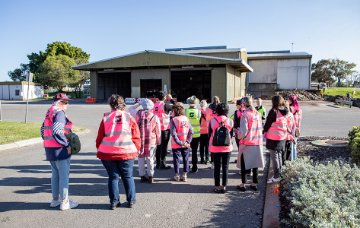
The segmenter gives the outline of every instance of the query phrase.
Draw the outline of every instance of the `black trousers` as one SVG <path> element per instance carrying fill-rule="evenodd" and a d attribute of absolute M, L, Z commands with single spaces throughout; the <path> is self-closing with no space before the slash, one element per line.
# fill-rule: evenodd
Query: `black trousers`
<path fill-rule="evenodd" d="M 290 161 L 291 159 L 292 146 L 292 142 L 290 141 L 286 141 L 285 146 L 285 151 L 283 151 L 282 156 L 282 163 L 284 166 L 285 162 L 286 161 Z"/>
<path fill-rule="evenodd" d="M 200 155 L 201 161 L 208 161 L 209 159 L 209 154 L 208 147 L 209 141 L 208 134 L 201 134 L 200 137 Z"/>
<path fill-rule="evenodd" d="M 157 146 L 156 153 L 156 165 L 159 166 L 165 164 L 166 159 L 168 142 L 169 142 L 170 138 L 170 129 L 166 130 L 162 130 L 161 133 L 161 144 Z"/>
<path fill-rule="evenodd" d="M 214 174 L 215 186 L 220 186 L 220 171 L 222 167 L 222 186 L 226 186 L 227 184 L 228 175 L 229 161 L 231 154 L 231 152 L 220 152 L 216 153 L 212 153 L 214 157 Z"/>
<path fill-rule="evenodd" d="M 246 182 L 246 174 L 249 174 L 250 169 L 248 170 L 245 169 L 245 166 L 244 157 L 242 153 L 241 158 L 241 179 L 243 184 L 247 183 Z M 253 168 L 252 171 L 253 177 L 252 175 L 253 180 L 253 183 L 257 184 L 258 182 L 258 168 Z"/>
<path fill-rule="evenodd" d="M 192 163 L 193 167 L 192 168 L 194 172 L 194 169 L 197 169 L 198 159 L 197 152 L 200 140 L 200 137 L 196 138 L 192 138 L 192 140 L 190 144 L 190 145 L 192 152 Z"/>

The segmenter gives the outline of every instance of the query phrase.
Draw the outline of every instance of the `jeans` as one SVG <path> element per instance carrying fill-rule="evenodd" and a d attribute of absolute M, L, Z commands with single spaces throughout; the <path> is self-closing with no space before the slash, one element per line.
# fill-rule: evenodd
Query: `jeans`
<path fill-rule="evenodd" d="M 231 154 L 231 152 L 218 152 L 216 153 L 212 153 L 214 157 L 214 174 L 215 186 L 220 186 L 220 170 L 222 167 L 222 186 L 226 186 L 227 185 L 228 173 L 229 161 Z"/>
<path fill-rule="evenodd" d="M 182 156 L 183 162 L 183 171 L 184 173 L 189 171 L 189 158 L 190 150 L 187 148 L 179 148 L 177 149 L 172 149 L 173 155 L 173 159 L 174 169 L 176 174 L 179 174 L 180 170 L 180 159 Z"/>
<path fill-rule="evenodd" d="M 170 129 L 166 130 L 162 130 L 161 133 L 161 145 L 158 145 L 156 151 L 156 166 L 165 165 L 165 162 L 167 153 L 167 149 L 170 138 Z"/>
<path fill-rule="evenodd" d="M 250 169 L 246 170 L 245 165 L 244 156 L 245 155 L 241 154 L 241 179 L 243 184 L 247 183 L 246 182 L 246 174 L 249 173 Z M 253 183 L 256 184 L 258 183 L 258 168 L 254 168 L 252 169 L 253 177 L 252 175 L 253 179 Z"/>
<path fill-rule="evenodd" d="M 204 154 L 205 156 L 205 161 L 208 161 L 209 159 L 209 154 L 208 147 L 209 141 L 208 134 L 201 134 L 200 137 L 200 155 L 201 161 L 204 161 Z"/>
<path fill-rule="evenodd" d="M 68 186 L 69 182 L 70 162 L 70 156 L 69 158 L 62 160 L 50 161 L 51 169 L 52 169 L 51 184 L 52 194 L 53 200 L 64 200 L 68 199 L 68 191 L 69 187 Z"/>
<path fill-rule="evenodd" d="M 108 187 L 110 202 L 112 204 L 116 204 L 120 202 L 119 193 L 119 177 L 121 177 L 125 190 L 126 194 L 126 198 L 127 202 L 136 202 L 135 182 L 134 184 L 133 170 L 134 160 L 101 160 L 103 164 L 107 171 L 109 177 L 108 182 Z"/>
<path fill-rule="evenodd" d="M 197 169 L 198 159 L 197 152 L 199 144 L 200 138 L 192 138 L 192 140 L 190 144 L 191 149 L 192 153 L 192 167 L 193 171 L 196 171 Z"/>
<path fill-rule="evenodd" d="M 139 176 L 145 176 L 145 162 L 147 167 L 146 166 L 147 175 L 150 176 L 154 176 L 154 158 L 155 154 L 156 146 L 150 148 L 150 153 L 149 157 L 139 157 L 138 160 L 139 172 Z"/>
<path fill-rule="evenodd" d="M 282 165 L 282 150 L 276 150 L 268 149 L 270 153 L 270 157 L 272 161 L 274 176 L 274 178 L 278 178 L 280 177 L 280 173 Z"/>

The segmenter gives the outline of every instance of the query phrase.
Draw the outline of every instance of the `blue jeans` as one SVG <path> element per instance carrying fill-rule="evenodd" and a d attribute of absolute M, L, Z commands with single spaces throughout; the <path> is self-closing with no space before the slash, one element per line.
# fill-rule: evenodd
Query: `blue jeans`
<path fill-rule="evenodd" d="M 180 148 L 178 149 L 172 149 L 173 155 L 173 159 L 174 169 L 176 174 L 179 174 L 180 164 L 180 159 L 182 156 L 183 160 L 183 172 L 188 172 L 189 170 L 189 159 L 190 149 L 188 148 Z"/>
<path fill-rule="evenodd" d="M 63 200 L 68 198 L 68 190 L 70 166 L 70 156 L 69 158 L 62 160 L 50 161 L 52 172 L 51 180 L 51 184 L 52 194 L 53 200 Z"/>
<path fill-rule="evenodd" d="M 109 177 L 108 182 L 108 187 L 110 202 L 111 204 L 115 204 L 120 203 L 119 192 L 119 177 L 121 177 L 123 184 L 125 189 L 127 202 L 135 202 L 136 200 L 135 184 L 133 174 L 133 170 L 134 160 L 101 160 L 103 164 L 107 171 Z"/>

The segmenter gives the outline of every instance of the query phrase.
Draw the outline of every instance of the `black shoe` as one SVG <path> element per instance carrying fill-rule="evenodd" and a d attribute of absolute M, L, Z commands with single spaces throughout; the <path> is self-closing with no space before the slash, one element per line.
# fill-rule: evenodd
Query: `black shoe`
<path fill-rule="evenodd" d="M 240 185 L 236 186 L 237 189 L 241 191 L 245 192 L 246 190 L 245 186 L 241 186 Z"/>
<path fill-rule="evenodd" d="M 141 178 L 140 182 L 143 183 L 150 181 L 147 179 L 149 178 L 144 177 L 146 176 L 141 176 Z"/>
<path fill-rule="evenodd" d="M 148 183 L 152 184 L 153 182 L 154 184 L 154 178 L 151 176 L 149 176 L 148 179 Z"/>
<path fill-rule="evenodd" d="M 209 161 L 207 160 L 206 159 L 204 164 L 207 165 Z"/>
<path fill-rule="evenodd" d="M 121 205 L 120 201 L 119 203 L 115 204 L 112 203 L 112 205 L 111 203 L 109 209 L 111 210 L 115 210 L 116 207 L 120 207 Z"/>
<path fill-rule="evenodd" d="M 237 159 L 236 160 L 235 158 L 234 163 L 237 163 Z"/>
<path fill-rule="evenodd" d="M 133 208 L 133 207 L 135 203 L 136 202 L 128 202 L 127 205 L 128 208 Z"/>
<path fill-rule="evenodd" d="M 201 164 L 205 164 L 205 161 L 203 160 L 200 161 Z"/>
<path fill-rule="evenodd" d="M 257 191 L 258 190 L 257 185 L 250 185 L 250 189 L 254 190 L 252 191 Z"/>
<path fill-rule="evenodd" d="M 170 169 L 171 169 L 171 166 L 163 165 L 161 165 L 160 168 L 161 169 L 165 170 Z"/>
<path fill-rule="evenodd" d="M 160 165 L 156 165 L 155 169 L 156 167 L 156 169 L 160 169 L 161 166 Z"/>
<path fill-rule="evenodd" d="M 193 173 L 197 173 L 198 172 L 198 168 L 194 169 L 191 169 L 192 174 Z"/>

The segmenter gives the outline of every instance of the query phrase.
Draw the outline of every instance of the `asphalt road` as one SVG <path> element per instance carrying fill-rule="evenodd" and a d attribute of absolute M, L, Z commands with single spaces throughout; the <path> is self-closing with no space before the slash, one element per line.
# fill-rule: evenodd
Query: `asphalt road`
<path fill-rule="evenodd" d="M 240 183 L 240 177 L 234 163 L 230 165 L 228 192 L 224 195 L 212 193 L 213 179 L 213 171 L 208 166 L 200 165 L 200 171 L 196 174 L 190 174 L 188 183 L 176 183 L 170 180 L 174 174 L 173 170 L 155 170 L 156 181 L 153 185 L 140 183 L 136 173 L 137 204 L 131 209 L 123 207 L 113 211 L 108 210 L 107 176 L 104 168 L 95 155 L 95 140 L 98 126 L 103 112 L 108 111 L 108 106 L 104 104 L 87 105 L 83 104 L 74 104 L 69 106 L 68 115 L 76 125 L 90 129 L 90 133 L 80 136 L 83 145 L 82 152 L 72 158 L 70 181 L 70 195 L 72 199 L 77 200 L 80 204 L 77 209 L 62 211 L 50 209 L 48 203 L 51 199 L 50 177 L 51 173 L 49 163 L 44 160 L 44 151 L 40 144 L 16 149 L 1 151 L 0 170 L 0 227 L 152 227 L 196 227 L 200 226 L 221 227 L 261 227 L 265 187 L 265 177 L 263 172 L 260 173 L 260 192 L 256 193 L 250 192 L 240 193 L 234 187 Z M 352 125 L 360 125 L 360 109 L 343 107 L 337 108 L 326 102 L 307 102 L 302 104 L 304 114 L 302 136 L 346 136 Z M 25 105 L 16 103 L 2 103 L 2 120 L 7 121 L 23 121 L 25 114 Z M 29 121 L 42 121 L 49 104 L 34 104 L 29 105 Z M 120 186 L 121 196 L 121 201 L 125 202 L 122 185 Z M 231 160 L 235 160 L 235 151 Z M 268 101 L 264 104 L 268 107 Z M 169 163 L 173 160 L 169 157 Z"/>

